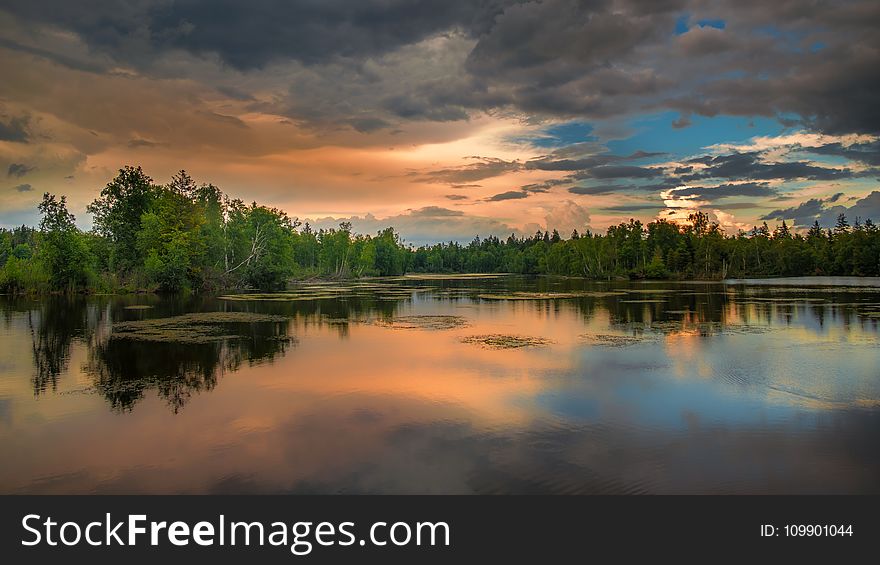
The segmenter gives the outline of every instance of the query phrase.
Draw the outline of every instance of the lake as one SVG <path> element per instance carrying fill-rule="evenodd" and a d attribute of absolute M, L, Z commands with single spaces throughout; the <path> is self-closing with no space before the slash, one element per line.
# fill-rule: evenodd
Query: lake
<path fill-rule="evenodd" d="M 609 282 L 505 276 L 414 277 L 303 285 L 278 294 L 171 297 L 141 295 L 35 299 L 0 297 L 0 493 L 880 493 L 880 282 L 861 279 L 785 281 L 677 282 Z"/>

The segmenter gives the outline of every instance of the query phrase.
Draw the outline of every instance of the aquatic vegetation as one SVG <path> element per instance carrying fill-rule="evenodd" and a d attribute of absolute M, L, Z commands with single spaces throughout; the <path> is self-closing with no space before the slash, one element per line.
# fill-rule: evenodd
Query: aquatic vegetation
<path fill-rule="evenodd" d="M 334 294 L 303 294 L 281 293 L 255 293 L 253 294 L 246 294 L 224 295 L 218 297 L 218 299 L 228 301 L 280 301 L 278 302 L 291 301 L 317 300 L 326 299 L 336 299 L 341 297 Z"/>
<path fill-rule="evenodd" d="M 483 279 L 504 277 L 510 275 L 507 273 L 468 273 L 446 274 L 439 274 L 422 273 L 418 274 L 408 274 L 391 280 L 453 280 L 476 279 Z"/>
<path fill-rule="evenodd" d="M 652 322 L 637 326 L 647 332 L 655 332 L 659 335 L 665 335 L 683 333 L 695 333 L 702 336 L 727 335 L 742 335 L 766 333 L 772 330 L 769 326 L 741 323 L 726 323 L 710 321 L 698 322 L 691 322 L 683 320 L 666 320 Z"/>
<path fill-rule="evenodd" d="M 791 302 L 795 300 L 798 302 L 824 302 L 827 300 L 823 298 L 788 297 L 782 298 L 756 297 L 750 297 L 749 300 L 751 301 L 766 302 L 783 302 L 787 303 Z"/>
<path fill-rule="evenodd" d="M 340 317 L 324 315 L 320 317 L 320 323 L 331 325 L 345 325 L 359 323 L 363 323 L 367 321 L 363 318 L 357 317 Z"/>
<path fill-rule="evenodd" d="M 692 295 L 697 293 L 688 292 L 684 292 L 679 290 L 671 289 L 626 289 L 626 293 L 649 294 L 664 294 L 668 293 L 687 294 Z"/>
<path fill-rule="evenodd" d="M 142 310 L 153 309 L 154 307 L 155 306 L 147 305 L 128 305 L 123 307 L 123 309 L 128 310 Z"/>
<path fill-rule="evenodd" d="M 589 297 L 593 298 L 597 298 L 626 295 L 628 293 L 621 291 L 573 291 L 569 292 L 514 292 L 503 294 L 492 294 L 486 293 L 477 295 L 479 298 L 487 300 L 542 300 L 565 299 Z"/>
<path fill-rule="evenodd" d="M 385 319 L 380 319 L 375 321 L 376 325 L 396 329 L 448 330 L 463 327 L 469 326 L 467 319 L 461 316 L 449 315 L 414 315 L 412 316 L 404 316 Z"/>
<path fill-rule="evenodd" d="M 528 347 L 537 347 L 549 345 L 552 341 L 544 338 L 527 336 L 500 334 L 486 334 L 482 335 L 475 335 L 463 337 L 460 341 L 464 343 L 479 345 L 485 348 L 492 349 L 514 349 Z"/>
<path fill-rule="evenodd" d="M 413 293 L 428 292 L 432 291 L 434 287 L 425 286 L 415 287 L 408 287 L 395 284 L 381 283 L 351 283 L 347 284 L 331 283 L 311 283 L 280 292 L 264 293 L 243 293 L 221 295 L 219 299 L 229 301 L 273 301 L 277 302 L 323 300 L 343 300 L 347 298 L 360 298 L 382 300 L 397 300 L 411 298 Z"/>
<path fill-rule="evenodd" d="M 578 336 L 582 342 L 597 346 L 614 347 L 621 347 L 655 341 L 660 337 L 655 334 L 624 335 L 618 334 L 595 334 L 589 333 Z"/>
<path fill-rule="evenodd" d="M 110 339 L 127 339 L 158 342 L 187 343 L 207 343 L 240 338 L 241 334 L 231 331 L 230 326 L 245 324 L 272 322 L 286 322 L 287 318 L 281 316 L 243 312 L 205 312 L 187 314 L 171 317 L 113 323 Z"/>

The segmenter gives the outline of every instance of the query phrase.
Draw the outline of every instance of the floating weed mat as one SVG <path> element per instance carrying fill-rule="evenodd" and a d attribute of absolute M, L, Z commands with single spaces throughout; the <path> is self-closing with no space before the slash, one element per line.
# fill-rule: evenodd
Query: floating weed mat
<path fill-rule="evenodd" d="M 645 294 L 660 294 L 675 293 L 686 294 L 684 293 L 693 294 L 698 294 L 690 291 L 671 289 L 627 289 L 626 292 L 628 293 Z"/>
<path fill-rule="evenodd" d="M 320 318 L 319 322 L 323 324 L 334 325 L 340 325 L 357 324 L 366 322 L 365 318 L 343 317 L 334 317 L 325 315 Z"/>
<path fill-rule="evenodd" d="M 646 335 L 653 335 L 660 337 L 672 334 L 687 333 L 696 333 L 702 336 L 727 335 L 742 335 L 761 334 L 773 331 L 772 327 L 765 325 L 755 325 L 740 323 L 725 324 L 720 322 L 693 322 L 666 320 L 664 321 L 656 321 L 636 326 L 634 331 L 644 331 Z M 630 329 L 634 326 L 625 326 Z"/>
<path fill-rule="evenodd" d="M 207 312 L 205 313 L 192 313 L 179 316 L 115 323 L 112 327 L 110 339 L 128 339 L 145 341 L 175 343 L 208 343 L 230 339 L 240 339 L 242 335 L 235 333 L 229 333 L 230 326 L 266 322 L 287 322 L 287 317 L 243 312 Z M 289 341 L 289 339 L 281 335 L 281 339 Z"/>
<path fill-rule="evenodd" d="M 586 297 L 599 298 L 625 295 L 628 293 L 621 291 L 575 291 L 571 292 L 514 292 L 503 294 L 499 293 L 495 294 L 479 294 L 478 298 L 489 300 L 543 300 L 564 299 L 581 298 Z"/>
<path fill-rule="evenodd" d="M 466 273 L 464 274 L 410 274 L 395 278 L 390 280 L 404 281 L 409 280 L 456 280 L 479 279 L 496 278 L 508 276 L 508 273 Z"/>
<path fill-rule="evenodd" d="M 412 316 L 404 316 L 387 319 L 379 319 L 375 321 L 375 324 L 380 326 L 394 329 L 417 330 L 449 330 L 468 326 L 469 324 L 466 318 L 461 316 L 447 315 L 414 315 Z"/>
<path fill-rule="evenodd" d="M 655 342 L 659 340 L 660 336 L 656 334 L 622 335 L 617 334 L 583 334 L 579 336 L 580 340 L 585 343 L 596 346 L 613 347 L 624 347 L 649 342 Z"/>
<path fill-rule="evenodd" d="M 819 298 L 791 297 L 779 298 L 757 297 L 749 297 L 747 301 L 758 302 L 779 302 L 788 303 L 811 302 L 825 302 L 827 299 Z"/>
<path fill-rule="evenodd" d="M 487 334 L 483 335 L 475 335 L 463 337 L 460 341 L 464 343 L 477 345 L 489 349 L 515 349 L 529 347 L 539 347 L 548 345 L 552 343 L 550 340 L 543 338 L 517 335 L 497 334 Z"/>
<path fill-rule="evenodd" d="M 123 307 L 123 309 L 128 310 L 142 310 L 153 309 L 154 307 L 155 306 L 147 305 L 128 305 Z"/>
<path fill-rule="evenodd" d="M 436 290 L 435 293 L 438 296 L 446 296 L 455 295 L 468 296 L 487 292 L 485 288 L 477 287 L 449 287 Z"/>
<path fill-rule="evenodd" d="M 299 301 L 310 300 L 333 299 L 344 297 L 342 294 L 325 293 L 255 293 L 253 294 L 244 294 L 224 295 L 217 297 L 221 300 L 230 301 Z"/>
<path fill-rule="evenodd" d="M 415 293 L 432 291 L 434 287 L 407 287 L 391 284 L 369 283 L 353 283 L 344 285 L 329 283 L 316 283 L 300 286 L 286 291 L 270 293 L 248 293 L 221 295 L 220 300 L 235 301 L 283 301 L 339 300 L 349 298 L 358 298 L 382 300 L 399 300 L 409 298 Z"/>

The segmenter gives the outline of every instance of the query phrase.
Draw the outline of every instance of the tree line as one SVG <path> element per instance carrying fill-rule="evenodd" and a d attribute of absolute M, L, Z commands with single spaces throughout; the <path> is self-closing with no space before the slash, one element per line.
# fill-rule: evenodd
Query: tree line
<path fill-rule="evenodd" d="M 818 275 L 880 276 L 880 229 L 869 219 L 856 218 L 852 226 L 843 214 L 831 230 L 816 224 L 805 234 L 793 232 L 784 221 L 772 230 L 765 224 L 729 236 L 703 212 L 694 212 L 684 225 L 660 219 L 645 225 L 635 219 L 608 228 L 605 234 L 574 231 L 566 240 L 556 230 L 539 232 L 529 237 L 477 237 L 467 245 L 451 242 L 419 247 L 407 246 L 391 226 L 373 236 L 353 233 L 351 224 L 343 221 L 338 228 L 314 230 L 281 210 L 229 197 L 213 184 L 197 184 L 183 169 L 166 184 L 158 185 L 139 167 L 125 166 L 86 209 L 93 217 L 93 228 L 86 233 L 78 228 L 64 198 L 46 192 L 38 208 L 41 216 L 39 228 L 23 226 L 10 230 L 0 228 L 0 291 L 9 293 L 63 291 L 115 292 L 140 290 L 179 291 L 212 291 L 230 288 L 280 289 L 289 279 L 315 277 L 338 278 L 400 275 L 407 272 L 548 274 L 591 278 L 712 279 L 734 277 Z"/>
<path fill-rule="evenodd" d="M 230 288 L 279 289 L 292 277 L 346 277 L 403 275 L 410 252 L 391 227 L 374 236 L 354 234 L 349 223 L 341 223 L 339 228 L 314 230 L 278 209 L 229 197 L 212 184 L 197 184 L 183 169 L 166 184 L 158 185 L 139 167 L 125 166 L 86 209 L 93 217 L 93 229 L 85 233 L 77 227 L 74 216 L 67 210 L 66 197 L 45 193 L 38 209 L 41 215 L 39 230 L 24 226 L 10 230 L 0 230 L 0 290 L 7 292 L 80 291 L 110 292 L 143 290 L 176 291 L 209 291 Z"/>
<path fill-rule="evenodd" d="M 411 270 L 429 272 L 501 272 L 573 276 L 597 279 L 692 279 L 715 280 L 724 278 L 823 275 L 858 276 L 880 276 L 880 228 L 869 219 L 857 219 L 852 225 L 842 213 L 832 229 L 823 229 L 816 221 L 806 234 L 796 233 L 784 222 L 771 231 L 766 222 L 750 230 L 728 235 L 704 213 L 697 211 L 689 216 L 687 223 L 681 224 L 660 219 L 645 225 L 635 220 L 609 227 L 605 234 L 581 233 L 576 230 L 565 240 L 556 230 L 536 233 L 530 237 L 509 236 L 506 240 L 495 237 L 475 238 L 470 244 L 444 243 L 412 249 Z"/>

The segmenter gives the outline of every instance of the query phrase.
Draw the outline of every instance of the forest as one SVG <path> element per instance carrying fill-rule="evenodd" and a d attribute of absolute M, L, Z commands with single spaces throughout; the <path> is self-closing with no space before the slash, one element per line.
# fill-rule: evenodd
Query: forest
<path fill-rule="evenodd" d="M 156 184 L 140 167 L 125 166 L 86 209 L 93 219 L 91 231 L 79 230 L 63 196 L 45 193 L 39 206 L 40 226 L 0 229 L 0 293 L 87 292 L 209 292 L 232 288 L 278 289 L 293 279 L 320 278 L 334 279 L 400 275 L 410 272 L 453 273 L 506 273 L 571 276 L 598 279 L 694 279 L 715 280 L 723 278 L 816 275 L 880 276 L 880 228 L 869 219 L 838 217 L 835 227 L 826 228 L 816 223 L 804 234 L 792 230 L 784 221 L 772 229 L 766 224 L 728 235 L 704 213 L 697 211 L 683 225 L 661 219 L 644 224 L 636 220 L 610 227 L 602 234 L 573 231 L 566 239 L 555 230 L 539 232 L 529 237 L 476 237 L 467 245 L 453 242 L 417 247 L 406 245 L 391 225 L 374 235 L 353 233 L 351 224 L 343 221 L 338 228 L 316 230 L 278 209 L 229 197 L 213 184 L 197 184 L 183 169 L 164 185 Z"/>

